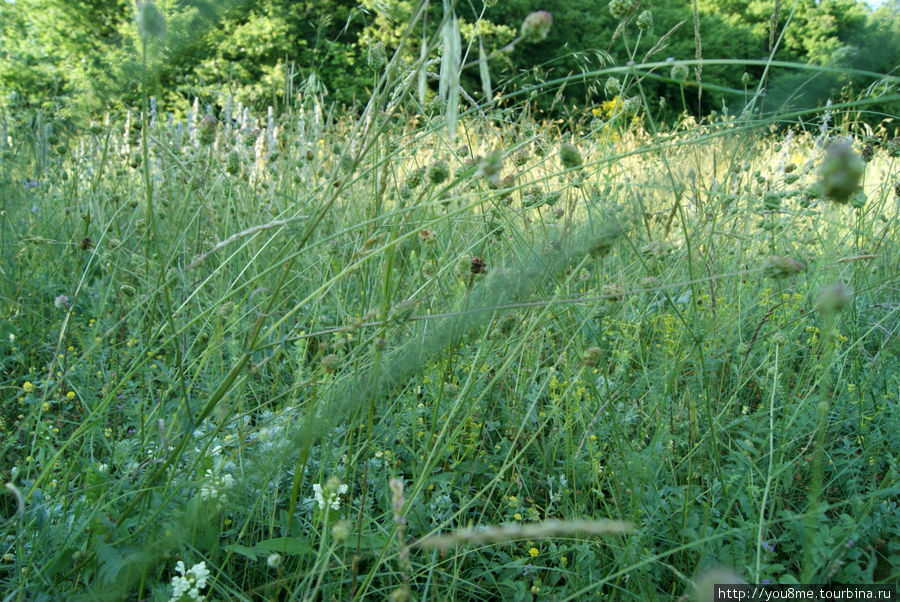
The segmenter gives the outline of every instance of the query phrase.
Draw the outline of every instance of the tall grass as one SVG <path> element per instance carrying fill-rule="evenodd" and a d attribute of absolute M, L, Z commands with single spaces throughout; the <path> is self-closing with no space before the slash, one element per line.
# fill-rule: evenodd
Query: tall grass
<path fill-rule="evenodd" d="M 766 116 L 754 110 L 666 127 L 648 114 L 641 84 L 649 77 L 671 79 L 669 63 L 650 60 L 577 76 L 616 80 L 617 98 L 566 128 L 527 117 L 527 90 L 479 105 L 455 96 L 462 55 L 441 72 L 443 98 L 424 106 L 416 97 L 438 51 L 462 53 L 450 10 L 414 66 L 389 57 L 359 120 L 329 107 L 314 77 L 307 81 L 281 115 L 256 116 L 231 105 L 212 118 L 196 103 L 185 126 L 132 113 L 61 144 L 53 122 L 4 116 L 2 247 L 2 471 L 6 482 L 0 579 L 9 599 L 174 599 L 193 584 L 205 599 L 586 599 L 665 599 L 691 592 L 713 566 L 747 581 L 896 582 L 898 521 L 897 154 L 892 132 L 867 132 L 861 118 L 872 99 L 831 104 L 827 125 L 815 108 Z M 847 136 L 868 160 L 859 193 L 843 204 L 822 195 L 822 166 L 834 141 Z M 769 61 L 769 69 L 817 69 Z M 401 43 L 418 45 L 413 22 Z"/>

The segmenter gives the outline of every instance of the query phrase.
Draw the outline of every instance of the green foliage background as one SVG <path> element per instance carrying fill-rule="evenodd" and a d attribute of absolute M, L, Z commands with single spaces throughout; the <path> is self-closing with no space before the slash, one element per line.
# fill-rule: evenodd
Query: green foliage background
<path fill-rule="evenodd" d="M 158 0 L 167 21 L 166 35 L 148 50 L 153 91 L 170 107 L 184 106 L 196 95 L 206 103 L 222 105 L 224 95 L 258 109 L 282 104 L 311 73 L 326 86 L 331 100 L 351 107 L 365 101 L 374 79 L 365 61 L 370 45 L 379 40 L 392 52 L 418 3 L 414 0 Z M 100 112 L 138 104 L 142 71 L 140 42 L 134 29 L 134 4 L 126 0 L 6 0 L 0 3 L 0 94 L 10 108 L 54 108 L 71 117 L 97 116 Z M 858 0 L 802 0 L 792 3 L 763 0 L 702 0 L 698 6 L 703 58 L 763 59 L 768 58 L 842 68 L 843 74 L 793 75 L 773 74 L 764 84 L 778 105 L 814 106 L 843 92 L 857 94 L 877 80 L 853 73 L 853 69 L 894 75 L 900 63 L 900 0 L 890 0 L 874 10 Z M 495 87 L 507 93 L 538 81 L 586 73 L 612 61 L 619 65 L 629 59 L 620 43 L 613 44 L 617 23 L 604 3 L 593 0 L 510 0 L 486 3 L 470 0 L 455 3 L 464 38 L 476 32 L 489 53 L 512 41 L 524 16 L 536 9 L 550 10 L 555 20 L 550 36 L 539 44 L 523 45 L 491 62 Z M 687 0 L 640 1 L 632 16 L 647 8 L 653 12 L 654 26 L 641 39 L 624 40 L 638 60 L 695 59 L 696 53 L 692 3 Z M 754 87 L 763 74 L 763 66 L 705 66 L 700 79 L 733 91 L 688 92 L 688 110 L 697 115 L 744 103 L 742 77 L 748 72 Z M 581 83 L 569 83 L 560 95 L 556 89 L 533 98 L 537 108 L 558 113 L 564 107 L 591 105 L 605 99 L 600 83 L 587 78 Z M 670 81 L 656 81 L 646 93 L 650 99 L 666 98 L 663 107 L 670 112 L 681 109 L 679 88 Z M 431 2 L 425 31 L 415 35 L 433 35 L 441 21 L 442 3 Z M 476 99 L 481 93 L 475 69 L 462 82 Z M 417 47 L 410 46 L 401 53 L 408 61 L 416 58 Z M 674 28 L 664 44 L 648 55 L 659 39 Z M 696 73 L 691 73 L 688 88 L 696 86 Z M 469 60 L 477 56 L 477 48 L 469 48 Z M 784 34 L 773 54 L 770 45 Z"/>

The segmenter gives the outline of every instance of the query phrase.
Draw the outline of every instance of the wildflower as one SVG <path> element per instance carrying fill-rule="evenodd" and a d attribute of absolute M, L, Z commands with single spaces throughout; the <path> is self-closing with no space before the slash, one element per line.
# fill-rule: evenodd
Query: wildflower
<path fill-rule="evenodd" d="M 201 499 L 214 501 L 218 507 L 225 501 L 227 491 L 233 487 L 234 483 L 234 479 L 230 474 L 226 473 L 220 476 L 214 476 L 212 470 L 207 469 L 206 473 L 207 481 L 200 487 L 200 495 Z"/>
<path fill-rule="evenodd" d="M 70 300 L 68 296 L 64 295 L 58 295 L 54 300 L 54 306 L 58 309 L 66 309 L 70 304 Z"/>
<path fill-rule="evenodd" d="M 34 385 L 31 382 L 27 381 L 23 384 L 22 388 L 25 393 L 32 393 L 35 389 Z"/>
<path fill-rule="evenodd" d="M 192 566 L 188 571 L 185 567 L 183 561 L 178 561 L 175 570 L 178 574 L 172 577 L 173 594 L 169 602 L 181 602 L 185 600 L 194 600 L 199 601 L 204 599 L 200 591 L 206 587 L 206 582 L 210 574 L 206 566 L 204 561 Z"/>
<path fill-rule="evenodd" d="M 344 494 L 348 491 L 348 486 L 335 477 L 331 477 L 326 483 L 324 487 L 319 484 L 314 484 L 313 487 L 316 503 L 320 509 L 325 509 L 326 505 L 331 507 L 334 510 L 339 510 L 340 506 L 340 496 Z"/>
<path fill-rule="evenodd" d="M 521 26 L 521 36 L 524 41 L 528 43 L 537 43 L 543 41 L 547 36 L 552 26 L 553 19 L 551 13 L 544 11 L 536 11 L 529 14 L 524 20 Z"/>
<path fill-rule="evenodd" d="M 651 28 L 653 23 L 653 18 L 651 10 L 645 10 L 639 14 L 636 20 L 636 24 L 641 31 L 645 31 Z"/>
<path fill-rule="evenodd" d="M 529 555 L 533 558 L 538 556 L 540 552 L 539 551 L 536 547 L 531 547 L 528 551 Z"/>
<path fill-rule="evenodd" d="M 277 553 L 271 553 L 267 558 L 267 564 L 270 568 L 277 569 L 281 566 L 282 562 L 282 556 Z"/>

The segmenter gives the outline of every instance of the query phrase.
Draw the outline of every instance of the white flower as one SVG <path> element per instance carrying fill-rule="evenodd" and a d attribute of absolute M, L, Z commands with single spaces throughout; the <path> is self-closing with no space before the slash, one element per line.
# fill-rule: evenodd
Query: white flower
<path fill-rule="evenodd" d="M 225 501 L 227 490 L 231 489 L 234 484 L 234 480 L 231 474 L 225 473 L 220 476 L 214 476 L 212 470 L 207 470 L 206 475 L 207 481 L 200 488 L 200 495 L 203 500 L 212 500 L 218 505 Z"/>
<path fill-rule="evenodd" d="M 196 564 L 187 570 L 182 560 L 176 563 L 175 571 L 180 574 L 172 577 L 173 594 L 169 602 L 182 602 L 187 595 L 187 600 L 201 601 L 206 598 L 199 592 L 206 587 L 206 581 L 210 574 L 204 562 Z"/>
<path fill-rule="evenodd" d="M 327 504 L 334 510 L 340 509 L 340 496 L 344 494 L 348 491 L 348 485 L 341 483 L 340 484 L 333 482 L 335 480 L 331 478 L 324 488 L 319 484 L 313 484 L 314 495 L 319 508 L 323 510 Z"/>
<path fill-rule="evenodd" d="M 273 553 L 268 556 L 267 561 L 267 565 L 271 568 L 276 569 L 281 566 L 282 560 L 281 554 Z"/>

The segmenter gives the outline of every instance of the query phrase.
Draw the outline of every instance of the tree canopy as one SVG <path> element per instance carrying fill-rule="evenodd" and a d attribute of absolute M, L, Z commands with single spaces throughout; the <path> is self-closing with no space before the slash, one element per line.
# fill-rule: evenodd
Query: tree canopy
<path fill-rule="evenodd" d="M 165 32 L 149 41 L 139 35 L 135 23 L 136 6 L 126 0 L 3 0 L 0 5 L 0 88 L 5 102 L 84 115 L 138 103 L 142 79 L 149 76 L 152 91 L 171 107 L 199 95 L 207 104 L 222 104 L 225 96 L 255 107 L 280 106 L 297 84 L 313 74 L 324 84 L 332 100 L 350 106 L 363 102 L 373 85 L 373 74 L 366 61 L 370 48 L 379 43 L 391 54 L 420 2 L 411 0 L 159 0 L 155 3 L 165 19 Z M 739 61 L 773 59 L 830 68 L 825 70 L 772 70 L 765 85 L 774 102 L 815 106 L 842 92 L 857 94 L 878 81 L 860 71 L 896 75 L 900 61 L 900 0 L 889 0 L 874 10 L 858 0 L 699 0 L 696 21 L 691 0 L 624 1 L 625 19 L 633 22 L 645 9 L 652 13 L 652 25 L 644 31 L 621 25 L 605 3 L 588 0 L 547 0 L 538 6 L 530 0 L 467 0 L 454 3 L 470 61 L 481 43 L 488 53 L 504 48 L 516 35 L 523 18 L 538 7 L 552 12 L 554 24 L 547 39 L 535 44 L 520 44 L 490 62 L 495 89 L 511 91 L 542 81 L 575 76 L 613 63 L 703 59 L 736 59 L 735 64 L 705 65 L 687 76 L 687 111 L 701 114 L 739 103 L 748 84 L 755 87 L 764 74 L 764 66 Z M 601 81 L 574 77 L 564 90 L 546 89 L 533 99 L 541 109 L 590 105 L 607 99 Z M 681 110 L 680 88 L 660 69 L 661 78 L 647 80 L 644 93 L 674 110 Z M 445 7 L 433 1 L 426 8 L 428 16 L 414 33 L 416 44 L 407 44 L 402 54 L 407 63 L 418 58 L 418 39 L 436 34 Z M 463 86 L 477 99 L 481 91 L 477 69 L 463 73 Z M 697 83 L 716 85 L 697 95 Z"/>

